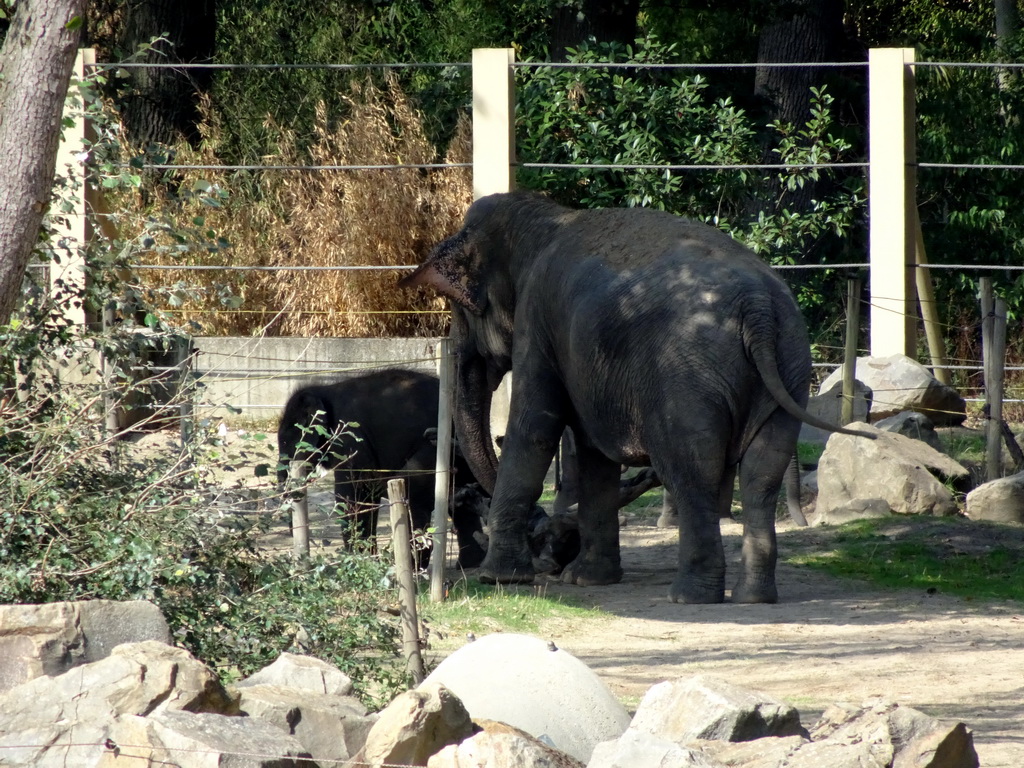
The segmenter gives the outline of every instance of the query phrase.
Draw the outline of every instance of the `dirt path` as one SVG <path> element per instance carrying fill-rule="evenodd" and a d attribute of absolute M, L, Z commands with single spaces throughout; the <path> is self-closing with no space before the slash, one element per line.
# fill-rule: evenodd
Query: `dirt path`
<path fill-rule="evenodd" d="M 780 698 L 798 707 L 807 726 L 831 703 L 882 696 L 938 717 L 962 720 L 973 729 L 982 767 L 1019 768 L 1024 765 L 1024 606 L 975 603 L 942 595 L 911 591 L 876 591 L 855 582 L 835 580 L 807 569 L 779 566 L 780 603 L 773 605 L 676 605 L 666 598 L 675 563 L 675 533 L 639 525 L 622 530 L 625 576 L 622 584 L 596 588 L 567 587 L 553 581 L 542 587 L 549 595 L 568 594 L 594 604 L 612 615 L 592 623 L 545 627 L 551 639 L 590 665 L 631 709 L 651 685 L 664 680 L 706 672 Z M 731 563 L 738 562 L 740 525 L 731 522 L 722 526 Z M 788 531 L 780 532 L 780 548 L 785 551 Z"/>

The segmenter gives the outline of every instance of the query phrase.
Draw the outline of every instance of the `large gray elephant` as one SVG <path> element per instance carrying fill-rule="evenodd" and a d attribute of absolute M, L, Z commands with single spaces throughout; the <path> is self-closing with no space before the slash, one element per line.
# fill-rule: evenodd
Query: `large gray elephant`
<path fill-rule="evenodd" d="M 725 600 L 725 560 L 719 525 L 720 510 L 730 503 L 735 475 L 739 473 L 744 525 L 741 572 L 731 594 L 734 602 L 777 601 L 775 513 L 780 484 L 795 449 L 800 421 L 835 430 L 806 412 L 811 362 L 806 326 L 788 287 L 767 265 L 744 246 L 712 227 L 662 212 L 642 209 L 571 210 L 530 192 L 486 196 L 469 207 L 461 231 L 437 245 L 425 262 L 399 285 L 429 287 L 453 300 L 452 335 L 457 362 L 457 435 L 474 474 L 492 495 L 490 543 L 480 576 L 492 582 L 529 582 L 533 576 L 526 524 L 565 426 L 576 434 L 580 477 L 579 519 L 582 539 L 580 556 L 563 572 L 563 579 L 582 585 L 610 584 L 621 580 L 617 512 L 620 465 L 651 466 L 674 498 L 679 515 L 679 568 L 669 593 L 674 602 L 711 603 Z M 513 371 L 510 413 L 499 466 L 489 436 L 490 395 L 508 370 Z"/>

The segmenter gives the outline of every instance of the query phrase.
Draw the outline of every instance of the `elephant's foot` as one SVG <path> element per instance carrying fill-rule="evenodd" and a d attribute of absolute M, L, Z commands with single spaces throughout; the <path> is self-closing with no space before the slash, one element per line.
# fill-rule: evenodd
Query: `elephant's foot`
<path fill-rule="evenodd" d="M 563 582 L 583 586 L 598 586 L 619 583 L 624 575 L 619 558 L 615 557 L 585 557 L 581 555 L 563 570 L 561 578 Z"/>
<path fill-rule="evenodd" d="M 656 527 L 664 529 L 677 528 L 679 523 L 678 513 L 674 510 L 669 510 L 661 513 L 656 523 Z"/>
<path fill-rule="evenodd" d="M 741 578 L 732 591 L 732 602 L 749 604 L 758 603 L 778 603 L 778 594 L 774 579 L 755 579 Z"/>
<path fill-rule="evenodd" d="M 492 584 L 532 583 L 535 574 L 532 562 L 532 555 L 527 547 L 512 551 L 502 551 L 491 545 L 481 564 L 477 576 L 481 583 Z"/>
<path fill-rule="evenodd" d="M 725 599 L 724 576 L 708 579 L 698 579 L 691 575 L 679 574 L 669 589 L 669 597 L 674 603 L 697 604 L 705 604 L 722 603 Z"/>

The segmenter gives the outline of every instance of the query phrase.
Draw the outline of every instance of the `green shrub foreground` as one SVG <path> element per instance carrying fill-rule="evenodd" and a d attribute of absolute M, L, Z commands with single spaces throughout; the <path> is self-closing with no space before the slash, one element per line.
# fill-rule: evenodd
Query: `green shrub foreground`
<path fill-rule="evenodd" d="M 57 387 L 47 398 L 13 397 L 3 402 L 0 425 L 0 603 L 40 603 L 76 599 L 151 600 L 163 611 L 176 641 L 229 680 L 252 673 L 291 648 L 333 662 L 353 678 L 358 693 L 371 705 L 389 697 L 406 683 L 398 654 L 395 620 L 381 610 L 393 597 L 380 560 L 352 552 L 300 561 L 258 546 L 273 517 L 280 519 L 280 501 L 266 493 L 224 488 L 216 470 L 240 458 L 212 448 L 201 434 L 182 451 L 141 452 L 135 444 L 105 436 L 95 387 Z"/>

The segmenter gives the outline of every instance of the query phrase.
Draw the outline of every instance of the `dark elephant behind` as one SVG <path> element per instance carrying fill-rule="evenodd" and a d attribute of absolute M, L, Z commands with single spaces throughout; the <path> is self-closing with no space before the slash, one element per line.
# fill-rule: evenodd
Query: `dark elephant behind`
<path fill-rule="evenodd" d="M 367 540 L 376 534 L 379 499 L 387 495 L 387 480 L 398 477 L 405 478 L 413 529 L 425 529 L 430 525 L 435 489 L 436 441 L 432 437 L 438 425 L 439 380 L 431 374 L 405 369 L 387 369 L 347 378 L 338 382 L 305 386 L 290 395 L 279 422 L 278 445 L 281 465 L 278 470 L 279 484 L 287 479 L 287 462 L 294 458 L 334 470 L 336 500 L 346 518 L 352 522 L 351 536 Z M 459 535 L 461 565 L 468 568 L 478 564 L 484 553 L 473 535 L 481 530 L 480 518 L 472 514 L 460 515 L 457 507 L 452 519 Z M 457 453 L 453 466 L 457 487 L 475 482 L 471 471 Z"/>
<path fill-rule="evenodd" d="M 719 602 L 725 598 L 725 560 L 719 524 L 720 511 L 731 502 L 734 479 L 739 474 L 744 526 L 741 572 L 731 595 L 735 602 L 775 602 L 776 502 L 785 469 L 794 453 L 800 421 L 823 425 L 805 410 L 812 362 L 804 320 L 786 284 L 750 250 L 713 227 L 665 213 L 642 209 L 570 210 L 534 193 L 511 193 L 483 197 L 470 207 L 460 231 L 437 246 L 426 262 L 399 285 L 431 287 L 452 300 L 452 336 L 457 362 L 457 433 L 463 450 L 478 479 L 493 495 L 490 512 L 490 542 L 480 578 L 504 583 L 533 579 L 526 524 L 565 426 L 570 427 L 578 440 L 580 555 L 562 574 L 565 580 L 584 585 L 609 584 L 622 579 L 617 516 L 620 465 L 651 466 L 675 500 L 679 515 L 679 569 L 669 593 L 674 601 Z M 513 371 L 510 413 L 499 466 L 491 443 L 488 417 L 491 394 L 507 371 Z"/>

